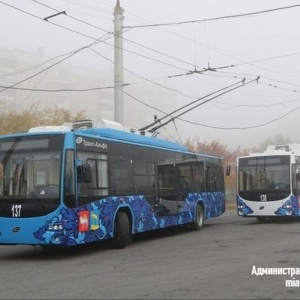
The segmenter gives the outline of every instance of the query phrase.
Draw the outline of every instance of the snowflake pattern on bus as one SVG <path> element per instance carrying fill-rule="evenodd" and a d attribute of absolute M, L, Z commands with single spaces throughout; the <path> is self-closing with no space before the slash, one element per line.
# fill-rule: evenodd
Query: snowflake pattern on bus
<path fill-rule="evenodd" d="M 282 216 L 298 216 L 300 215 L 300 211 L 298 205 L 298 200 L 296 196 L 292 195 L 282 206 L 275 211 L 275 215 Z"/>
<path fill-rule="evenodd" d="M 113 229 L 116 212 L 120 209 L 125 208 L 129 209 L 132 217 L 132 233 L 145 232 L 150 230 L 164 228 L 189 223 L 195 220 L 195 207 L 196 203 L 199 199 L 203 202 L 205 209 L 204 219 L 216 217 L 221 215 L 225 210 L 225 201 L 223 193 L 211 193 L 209 194 L 190 194 L 183 203 L 183 206 L 178 214 L 174 215 L 160 215 L 152 208 L 144 196 L 108 197 L 90 204 L 88 204 L 76 209 L 70 209 L 62 208 L 59 214 L 55 217 L 47 224 L 34 233 L 34 237 L 47 244 L 56 244 L 68 246 L 87 243 L 112 238 L 113 236 Z"/>
<path fill-rule="evenodd" d="M 249 215 L 251 215 L 253 212 L 253 210 L 247 205 L 246 204 L 239 196 L 237 199 L 237 208 L 239 213 L 246 216 Z"/>

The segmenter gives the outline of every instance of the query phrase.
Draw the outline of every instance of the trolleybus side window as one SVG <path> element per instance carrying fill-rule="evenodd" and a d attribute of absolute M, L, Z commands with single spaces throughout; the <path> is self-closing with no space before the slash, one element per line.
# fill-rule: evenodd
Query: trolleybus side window
<path fill-rule="evenodd" d="M 131 193 L 133 188 L 132 187 L 132 161 L 129 157 L 113 155 L 114 156 L 110 156 L 111 161 L 110 164 L 111 162 L 110 168 L 111 166 L 110 182 L 111 186 L 112 194 L 117 195 L 121 195 L 129 193 Z"/>
<path fill-rule="evenodd" d="M 165 165 L 159 166 L 158 172 L 159 180 L 159 194 L 162 196 L 170 197 L 176 199 L 176 197 L 177 187 L 176 182 L 178 182 L 178 169 L 175 164 L 168 164 L 170 165 Z"/>
<path fill-rule="evenodd" d="M 88 183 L 88 188 L 94 191 L 90 191 L 89 194 L 97 195 L 101 196 L 106 195 L 108 195 L 108 165 L 107 156 L 106 154 L 102 154 L 96 159 L 87 159 L 87 164 L 90 166 L 91 170 L 91 181 L 92 182 Z"/>
<path fill-rule="evenodd" d="M 205 191 L 204 184 L 204 162 L 197 162 L 196 164 L 192 166 L 193 168 L 193 183 L 192 190 L 196 192 L 203 192 Z"/>
<path fill-rule="evenodd" d="M 155 164 L 153 163 L 148 162 L 144 161 L 134 161 L 134 185 L 135 193 L 140 194 L 150 194 L 155 192 Z"/>
<path fill-rule="evenodd" d="M 206 191 L 209 192 L 213 192 L 218 190 L 221 189 L 224 191 L 223 183 L 224 177 L 223 171 L 222 162 L 219 158 L 218 160 L 209 160 L 207 161 L 206 170 Z"/>
<path fill-rule="evenodd" d="M 192 166 L 189 164 L 185 164 L 187 165 L 179 165 L 180 183 L 180 192 L 184 194 L 188 192 L 192 187 L 193 175 L 192 170 Z"/>
<path fill-rule="evenodd" d="M 82 151 L 78 151 L 77 156 L 82 165 L 78 165 L 78 194 L 79 204 L 91 202 L 94 197 L 99 198 L 99 196 L 103 196 L 108 195 L 108 167 L 107 154 L 103 154 L 94 152 Z M 88 179 L 84 178 L 84 172 L 87 171 L 91 174 L 89 174 Z"/>

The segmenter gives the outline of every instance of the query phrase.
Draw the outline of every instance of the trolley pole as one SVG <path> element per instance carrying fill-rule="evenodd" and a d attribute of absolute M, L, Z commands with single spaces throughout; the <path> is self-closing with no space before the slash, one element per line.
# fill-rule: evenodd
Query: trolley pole
<path fill-rule="evenodd" d="M 114 51 L 115 56 L 114 75 L 114 113 L 115 121 L 123 125 L 123 39 L 122 35 L 123 21 L 124 17 L 123 16 L 124 9 L 120 5 L 119 0 L 117 0 L 116 6 L 114 9 Z"/>

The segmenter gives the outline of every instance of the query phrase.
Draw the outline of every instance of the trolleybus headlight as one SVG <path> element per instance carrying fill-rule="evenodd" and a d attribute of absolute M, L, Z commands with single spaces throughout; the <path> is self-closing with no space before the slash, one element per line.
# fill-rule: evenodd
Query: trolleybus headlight
<path fill-rule="evenodd" d="M 288 209 L 292 209 L 292 205 L 290 204 L 285 204 L 284 203 L 283 208 Z"/>

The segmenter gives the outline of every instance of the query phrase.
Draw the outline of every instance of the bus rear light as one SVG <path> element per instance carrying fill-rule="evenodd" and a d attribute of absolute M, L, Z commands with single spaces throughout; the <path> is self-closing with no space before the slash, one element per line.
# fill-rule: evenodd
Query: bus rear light
<path fill-rule="evenodd" d="M 297 196 L 298 202 L 298 208 L 300 208 L 300 195 Z"/>

